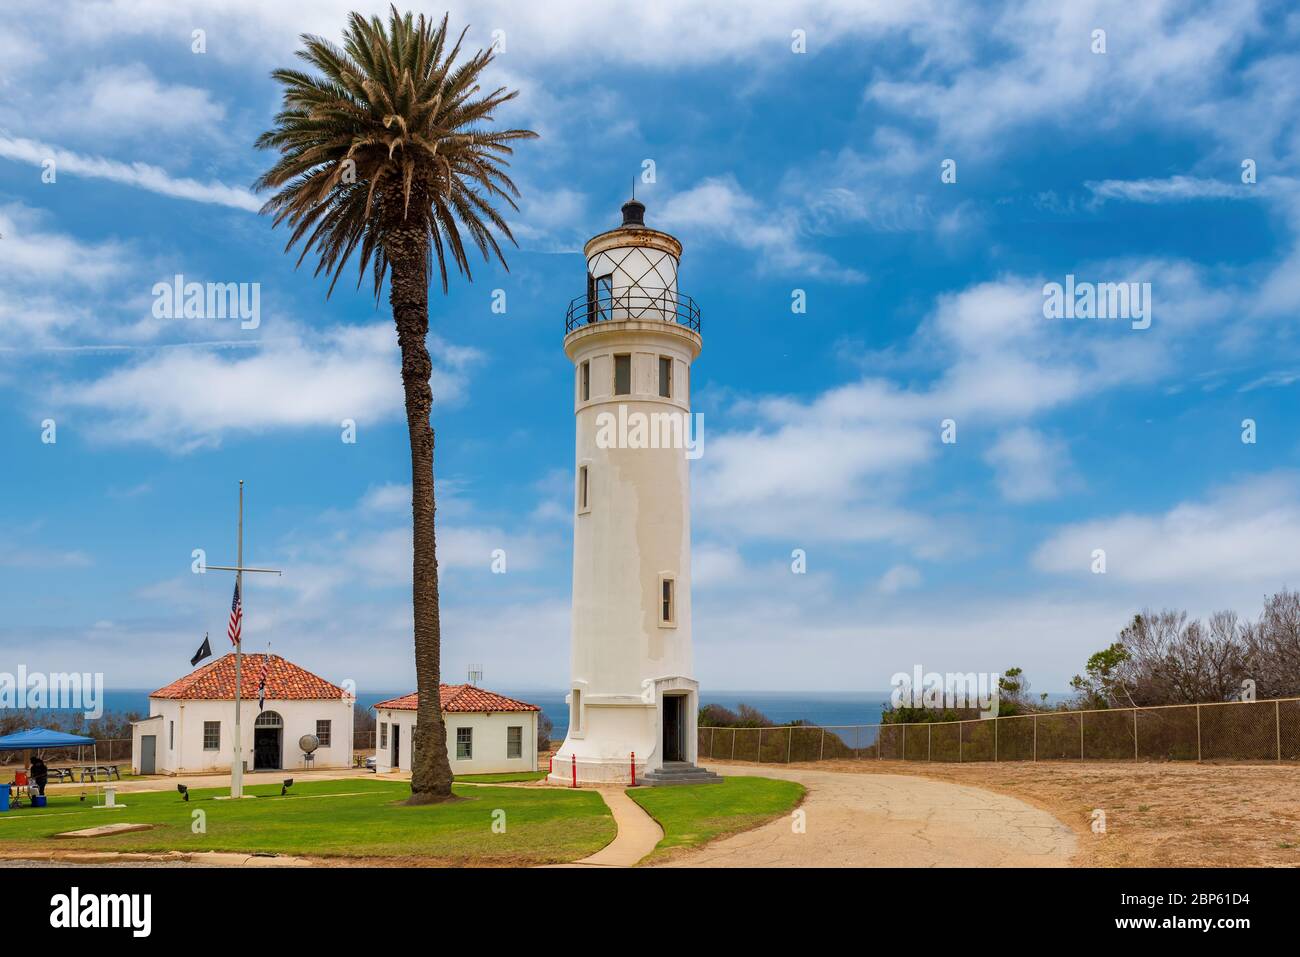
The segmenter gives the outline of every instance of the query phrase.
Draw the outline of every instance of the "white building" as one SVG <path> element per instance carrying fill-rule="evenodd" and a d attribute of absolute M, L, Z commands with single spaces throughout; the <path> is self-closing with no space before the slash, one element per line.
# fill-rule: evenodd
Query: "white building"
<path fill-rule="evenodd" d="M 692 675 L 688 435 L 690 418 L 690 368 L 702 348 L 698 310 L 676 285 L 682 246 L 674 236 L 644 226 L 644 205 L 634 200 L 623 205 L 623 224 L 586 242 L 587 293 L 570 304 L 563 348 L 575 367 L 573 402 L 576 422 L 573 583 L 572 587 L 570 717 L 568 734 L 555 761 L 554 782 L 567 783 L 575 768 L 579 782 L 628 782 L 634 759 L 639 783 L 720 779 L 695 767 L 698 684 Z"/>
<path fill-rule="evenodd" d="M 302 769 L 308 765 L 298 742 L 303 735 L 315 735 L 320 742 L 310 766 L 321 768 L 345 768 L 353 766 L 353 697 L 337 686 L 279 656 L 259 654 L 243 655 L 241 694 L 241 751 L 247 771 Z M 132 772 L 176 774 L 229 771 L 233 754 L 235 667 L 235 655 L 230 653 L 149 695 L 150 717 L 133 725 Z M 259 711 L 256 687 L 264 659 L 269 657 L 263 710 Z"/>
<path fill-rule="evenodd" d="M 440 686 L 440 698 L 447 735 L 448 756 L 454 775 L 537 771 L 537 719 L 540 707 L 465 684 Z M 411 771 L 411 749 L 418 697 L 415 693 L 375 704 L 377 727 L 376 771 Z"/>

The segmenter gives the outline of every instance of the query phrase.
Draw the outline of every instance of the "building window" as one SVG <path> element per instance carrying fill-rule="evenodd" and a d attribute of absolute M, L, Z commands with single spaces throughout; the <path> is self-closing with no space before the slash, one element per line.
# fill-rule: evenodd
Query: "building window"
<path fill-rule="evenodd" d="M 660 625 L 675 626 L 676 622 L 675 593 L 675 579 L 670 576 L 662 576 L 660 580 Z"/>
<path fill-rule="evenodd" d="M 581 465 L 578 471 L 577 496 L 578 512 L 584 512 L 589 510 L 589 466 Z"/>
<path fill-rule="evenodd" d="M 388 722 L 381 722 L 379 726 L 379 748 L 385 748 L 388 746 Z"/>
<path fill-rule="evenodd" d="M 612 303 L 613 299 L 612 286 L 612 274 L 595 278 L 596 311 L 598 320 L 606 320 L 612 318 Z"/>
<path fill-rule="evenodd" d="M 168 725 L 169 731 L 168 750 L 174 750 L 174 721 L 169 720 Z"/>
<path fill-rule="evenodd" d="M 631 354 L 614 355 L 614 394 L 619 395 L 626 395 L 631 393 Z"/>
<path fill-rule="evenodd" d="M 509 726 L 507 729 L 507 759 L 517 759 L 522 757 L 522 748 L 523 730 L 522 726 Z"/>
<path fill-rule="evenodd" d="M 329 747 L 331 743 L 331 720 L 316 720 L 316 736 L 321 747 Z"/>
<path fill-rule="evenodd" d="M 590 387 L 591 383 L 590 366 L 590 361 L 588 360 L 581 363 L 580 368 L 580 400 L 584 402 L 589 401 L 591 397 Z"/>
<path fill-rule="evenodd" d="M 659 369 L 659 395 L 663 397 L 672 398 L 672 371 L 673 361 L 671 357 L 664 357 L 660 356 L 658 361 Z"/>
<path fill-rule="evenodd" d="M 205 721 L 203 724 L 203 749 L 206 751 L 215 751 L 220 749 L 220 721 Z"/>
<path fill-rule="evenodd" d="M 571 693 L 571 704 L 570 725 L 571 731 L 582 733 L 582 722 L 581 691 L 577 689 L 573 689 Z"/>
<path fill-rule="evenodd" d="M 468 760 L 472 759 L 472 728 L 462 728 L 456 728 L 456 756 L 458 760 Z"/>

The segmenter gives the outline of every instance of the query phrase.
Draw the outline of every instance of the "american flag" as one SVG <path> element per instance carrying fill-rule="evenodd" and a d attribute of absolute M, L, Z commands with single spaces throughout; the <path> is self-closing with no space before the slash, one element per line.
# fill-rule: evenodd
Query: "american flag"
<path fill-rule="evenodd" d="M 242 606 L 238 581 L 235 586 L 228 628 L 228 635 L 233 645 L 238 646 L 240 642 L 242 621 Z"/>

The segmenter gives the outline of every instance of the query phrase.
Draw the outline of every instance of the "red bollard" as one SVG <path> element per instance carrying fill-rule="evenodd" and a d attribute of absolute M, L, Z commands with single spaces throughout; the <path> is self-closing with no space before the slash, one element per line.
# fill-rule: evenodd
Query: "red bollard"
<path fill-rule="evenodd" d="M 576 753 L 571 755 L 572 763 L 572 787 L 577 788 L 576 763 Z"/>
<path fill-rule="evenodd" d="M 554 755 L 553 753 L 548 756 L 548 775 L 553 774 L 553 769 Z"/>
<path fill-rule="evenodd" d="M 631 752 L 630 764 L 631 766 L 631 786 L 636 787 L 635 761 L 635 752 Z"/>

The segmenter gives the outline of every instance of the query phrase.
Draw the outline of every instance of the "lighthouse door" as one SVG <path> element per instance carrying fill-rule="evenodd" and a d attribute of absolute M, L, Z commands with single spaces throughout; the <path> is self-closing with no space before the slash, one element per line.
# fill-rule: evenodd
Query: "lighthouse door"
<path fill-rule="evenodd" d="M 682 743 L 682 735 L 685 723 L 684 708 L 687 696 L 679 695 L 664 695 L 663 700 L 663 760 L 666 762 L 685 761 Z"/>

